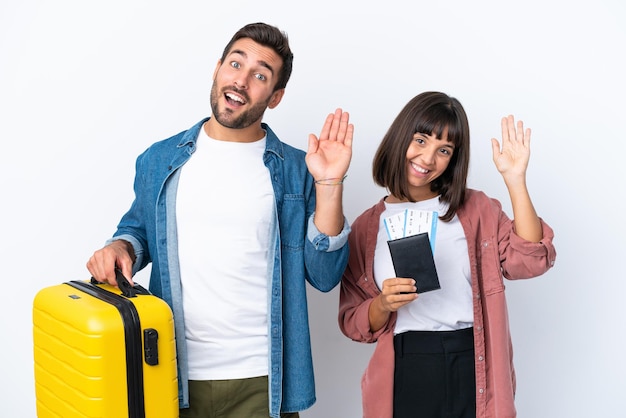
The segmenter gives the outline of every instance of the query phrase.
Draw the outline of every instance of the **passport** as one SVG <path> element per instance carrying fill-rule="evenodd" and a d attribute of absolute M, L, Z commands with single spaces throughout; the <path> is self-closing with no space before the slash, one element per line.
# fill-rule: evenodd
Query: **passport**
<path fill-rule="evenodd" d="M 413 278 L 416 283 L 417 293 L 422 293 L 434 290 L 441 289 L 430 243 L 427 232 L 417 234 L 387 241 L 391 255 L 396 277 L 409 278 Z"/>

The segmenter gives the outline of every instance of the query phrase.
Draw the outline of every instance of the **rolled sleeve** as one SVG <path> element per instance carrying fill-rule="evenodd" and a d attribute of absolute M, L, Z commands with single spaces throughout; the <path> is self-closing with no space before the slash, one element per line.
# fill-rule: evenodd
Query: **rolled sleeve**
<path fill-rule="evenodd" d="M 108 245 L 115 241 L 119 240 L 123 240 L 128 242 L 132 245 L 135 255 L 135 262 L 133 266 L 133 270 L 132 275 L 136 274 L 139 269 L 144 265 L 144 252 L 140 242 L 133 235 L 127 234 L 121 234 L 123 235 L 118 235 L 106 241 L 106 245 Z"/>
<path fill-rule="evenodd" d="M 314 212 L 309 218 L 308 222 L 307 237 L 309 241 L 313 244 L 316 250 L 330 252 L 340 249 L 347 243 L 349 234 L 351 229 L 347 220 L 344 216 L 344 223 L 342 231 L 337 236 L 329 236 L 320 232 L 314 222 Z"/>
<path fill-rule="evenodd" d="M 554 233 L 550 226 L 541 220 L 543 235 L 542 241 L 536 242 L 532 242 L 525 240 L 517 235 L 514 231 L 510 234 L 509 241 L 509 249 L 507 249 L 505 259 L 502 263 L 503 271 L 504 276 L 509 279 L 536 277 L 545 273 L 555 265 L 556 255 L 556 251 L 553 243 Z"/>

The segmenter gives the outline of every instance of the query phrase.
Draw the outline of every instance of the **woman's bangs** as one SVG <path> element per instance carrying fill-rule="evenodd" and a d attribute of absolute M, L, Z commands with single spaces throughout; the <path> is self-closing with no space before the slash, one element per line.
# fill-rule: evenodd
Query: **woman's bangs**
<path fill-rule="evenodd" d="M 429 112 L 425 112 L 421 117 L 417 118 L 417 123 L 415 128 L 415 132 L 430 135 L 435 135 L 436 137 L 441 139 L 447 131 L 447 140 L 457 146 L 461 144 L 462 130 L 455 114 L 446 108 L 431 108 Z"/>

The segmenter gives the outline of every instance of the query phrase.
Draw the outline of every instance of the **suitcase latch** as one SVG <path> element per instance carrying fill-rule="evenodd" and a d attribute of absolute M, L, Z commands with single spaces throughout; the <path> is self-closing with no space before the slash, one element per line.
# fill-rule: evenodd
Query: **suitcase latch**
<path fill-rule="evenodd" d="M 144 354 L 145 362 L 149 365 L 153 366 L 158 364 L 158 331 L 152 328 L 144 329 Z"/>

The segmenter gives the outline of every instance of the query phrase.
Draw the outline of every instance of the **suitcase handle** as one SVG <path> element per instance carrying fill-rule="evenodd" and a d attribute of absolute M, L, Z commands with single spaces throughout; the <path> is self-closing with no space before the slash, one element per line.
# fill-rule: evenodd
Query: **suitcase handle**
<path fill-rule="evenodd" d="M 124 296 L 128 298 L 136 297 L 136 293 L 134 289 L 130 284 L 130 283 L 122 273 L 120 269 L 116 267 L 115 271 L 116 275 L 116 280 L 119 288 Z"/>
<path fill-rule="evenodd" d="M 125 297 L 130 298 L 136 297 L 137 294 L 150 295 L 151 293 L 146 289 L 139 284 L 135 284 L 135 286 L 131 286 L 127 278 L 124 276 L 119 268 L 115 268 L 116 278 L 117 283 L 120 290 Z M 91 284 L 102 284 L 93 277 L 91 277 Z"/>

